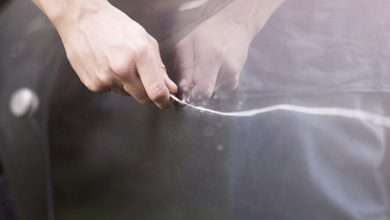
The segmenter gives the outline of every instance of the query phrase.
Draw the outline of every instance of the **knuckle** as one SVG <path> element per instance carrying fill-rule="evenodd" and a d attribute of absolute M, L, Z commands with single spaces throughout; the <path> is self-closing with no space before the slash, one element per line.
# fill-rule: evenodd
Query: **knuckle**
<path fill-rule="evenodd" d="M 158 65 L 162 70 L 166 71 L 166 67 L 164 63 L 162 63 L 162 61 L 158 63 Z"/>
<path fill-rule="evenodd" d="M 94 82 L 88 82 L 83 84 L 85 84 L 85 85 L 90 91 L 98 93 L 98 92 L 102 92 L 107 88 L 100 83 Z"/>
<path fill-rule="evenodd" d="M 145 40 L 142 40 L 138 42 L 134 49 L 135 55 L 138 59 L 143 58 L 147 55 L 150 50 L 150 44 L 149 42 Z"/>
<path fill-rule="evenodd" d="M 112 71 L 117 77 L 121 78 L 125 78 L 130 74 L 134 72 L 134 65 L 132 57 L 128 55 L 111 62 L 110 65 Z"/>
<path fill-rule="evenodd" d="M 151 87 L 150 99 L 154 101 L 162 101 L 167 98 L 167 90 L 162 85 L 158 84 L 153 84 Z"/>
<path fill-rule="evenodd" d="M 159 48 L 159 44 L 157 40 L 155 38 L 151 37 L 150 40 L 151 43 L 154 47 Z"/>
<path fill-rule="evenodd" d="M 242 65 L 237 64 L 239 63 L 233 62 L 225 62 L 223 69 L 225 69 L 227 76 L 233 78 L 233 77 L 237 77 L 240 73 L 242 70 Z"/>
<path fill-rule="evenodd" d="M 133 34 L 134 32 L 140 36 L 144 36 L 144 37 L 148 36 L 147 30 L 141 25 L 138 25 L 137 28 L 136 27 L 133 31 L 132 29 Z"/>
<path fill-rule="evenodd" d="M 203 88 L 203 90 L 202 90 L 204 95 L 207 97 L 211 97 L 211 96 L 213 92 L 214 87 L 210 84 L 206 84 Z"/>
<path fill-rule="evenodd" d="M 108 75 L 109 74 L 103 74 L 98 77 L 100 82 L 100 86 L 101 85 L 104 87 L 110 87 L 114 85 L 114 81 L 113 77 Z"/>
<path fill-rule="evenodd" d="M 213 92 L 213 86 L 212 86 L 208 84 L 206 84 L 204 85 L 195 86 L 197 87 L 194 89 L 194 95 L 196 96 L 195 98 L 203 99 L 204 98 L 210 98 L 212 96 Z"/>

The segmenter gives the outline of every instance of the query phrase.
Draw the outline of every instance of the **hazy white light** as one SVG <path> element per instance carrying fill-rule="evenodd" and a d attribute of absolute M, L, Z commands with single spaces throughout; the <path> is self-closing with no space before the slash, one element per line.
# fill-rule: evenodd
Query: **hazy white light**
<path fill-rule="evenodd" d="M 196 0 L 188 2 L 187 2 L 183 4 L 179 7 L 179 11 L 185 11 L 195 9 L 200 7 L 207 3 L 210 0 Z"/>

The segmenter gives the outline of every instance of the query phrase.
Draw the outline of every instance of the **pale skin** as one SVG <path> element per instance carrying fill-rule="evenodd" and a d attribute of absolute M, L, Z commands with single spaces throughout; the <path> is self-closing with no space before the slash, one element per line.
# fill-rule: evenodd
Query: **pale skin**
<path fill-rule="evenodd" d="M 44 12 L 51 21 L 61 37 L 70 63 L 84 85 L 93 92 L 113 91 L 125 95 L 129 95 L 142 104 L 153 102 L 158 108 L 168 108 L 171 104 L 170 94 L 178 93 L 178 86 L 169 78 L 160 56 L 158 43 L 144 28 L 121 11 L 113 6 L 106 0 L 32 0 L 36 5 Z M 191 33 L 179 42 L 176 47 L 177 57 L 176 74 L 178 74 L 180 90 L 184 92 L 187 97 L 202 98 L 209 98 L 218 85 L 224 85 L 230 89 L 236 88 L 238 84 L 239 74 L 247 56 L 247 51 L 253 38 L 261 29 L 268 19 L 283 0 L 237 0 L 214 16 L 201 24 Z"/>
<path fill-rule="evenodd" d="M 248 50 L 253 39 L 261 30 L 267 21 L 274 12 L 285 0 L 237 0 L 201 24 L 187 36 L 176 45 L 177 56 L 176 63 L 176 72 L 178 75 L 178 81 L 179 87 L 184 96 L 187 101 L 195 101 L 197 102 L 209 99 L 216 90 L 225 91 L 233 90 L 237 88 L 239 81 L 240 74 L 247 57 Z"/>

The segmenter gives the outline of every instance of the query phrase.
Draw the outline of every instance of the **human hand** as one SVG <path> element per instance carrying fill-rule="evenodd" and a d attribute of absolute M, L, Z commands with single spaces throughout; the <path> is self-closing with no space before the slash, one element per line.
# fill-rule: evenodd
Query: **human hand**
<path fill-rule="evenodd" d="M 254 37 L 261 29 L 277 7 L 284 1 L 282 0 L 238 0 L 228 6 L 212 17 L 201 24 L 176 45 L 176 59 L 175 72 L 177 75 L 180 91 L 186 100 L 190 100 L 201 101 L 210 98 L 215 91 L 227 91 L 236 89 L 238 85 L 241 71 L 246 60 L 249 47 Z"/>
<path fill-rule="evenodd" d="M 160 108 L 165 108 L 171 105 L 170 94 L 175 94 L 177 91 L 177 86 L 173 81 L 169 79 L 159 53 L 159 46 L 156 40 L 146 32 L 146 30 L 122 12 L 110 4 L 106 1 L 96 0 L 87 0 L 79 1 L 65 0 L 71 4 L 72 8 L 58 9 L 58 7 L 48 12 L 49 17 L 58 31 L 64 44 L 67 56 L 73 68 L 85 86 L 92 91 L 97 92 L 101 92 L 111 90 L 118 93 L 126 95 L 130 95 L 140 103 L 144 104 L 152 101 Z M 65 10 L 71 10 L 64 13 L 58 13 L 54 16 L 49 16 L 56 13 L 49 13 L 56 10 L 58 11 Z M 45 4 L 49 7 L 40 6 L 46 10 L 50 10 L 50 4 Z"/>

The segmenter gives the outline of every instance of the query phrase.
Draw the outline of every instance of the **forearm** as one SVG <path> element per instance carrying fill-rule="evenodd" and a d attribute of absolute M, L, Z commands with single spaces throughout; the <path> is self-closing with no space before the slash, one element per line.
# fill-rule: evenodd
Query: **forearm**
<path fill-rule="evenodd" d="M 224 9 L 223 9 L 222 13 L 235 21 L 240 23 L 243 25 L 247 26 L 248 29 L 256 35 L 262 28 L 278 7 L 287 0 L 237 0 L 231 4 Z"/>
<path fill-rule="evenodd" d="M 55 26 L 60 23 L 67 22 L 71 20 L 76 20 L 74 21 L 80 20 L 84 16 L 88 14 L 94 13 L 100 9 L 102 5 L 109 3 L 107 0 L 32 0 L 47 16 Z"/>

